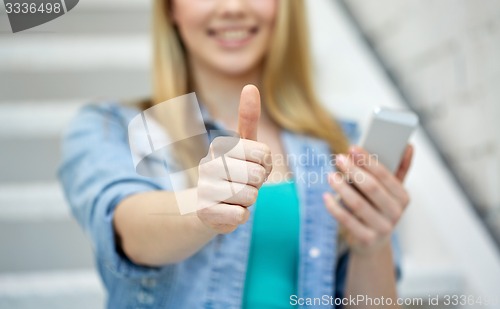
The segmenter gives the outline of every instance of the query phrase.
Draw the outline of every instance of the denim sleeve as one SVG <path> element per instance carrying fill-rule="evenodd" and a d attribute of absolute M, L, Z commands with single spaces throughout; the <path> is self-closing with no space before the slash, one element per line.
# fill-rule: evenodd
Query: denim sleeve
<path fill-rule="evenodd" d="M 341 119 L 339 122 L 343 132 L 351 144 L 356 144 L 359 142 L 360 136 L 360 132 L 359 127 L 357 122 L 350 120 L 345 119 Z"/>
<path fill-rule="evenodd" d="M 92 242 L 94 252 L 98 263 L 117 275 L 131 278 L 155 275 L 161 268 L 139 266 L 131 262 L 117 247 L 112 221 L 115 208 L 125 197 L 141 192 L 163 189 L 161 185 L 153 180 L 140 176 L 135 172 L 128 144 L 127 131 L 127 122 L 120 115 L 118 106 L 114 105 L 93 106 L 89 105 L 81 109 L 78 114 L 73 120 L 64 136 L 62 146 L 62 160 L 58 173 L 59 178 L 74 216 Z"/>
<path fill-rule="evenodd" d="M 343 298 L 345 294 L 346 283 L 348 266 L 349 258 L 349 251 L 348 251 L 338 257 L 336 269 L 336 275 L 335 298 Z M 398 283 L 402 277 L 401 262 L 401 251 L 398 237 L 397 233 L 393 233 L 391 241 L 392 243 L 392 248 L 396 279 Z M 341 306 L 336 306 L 336 308 L 344 308 Z"/>

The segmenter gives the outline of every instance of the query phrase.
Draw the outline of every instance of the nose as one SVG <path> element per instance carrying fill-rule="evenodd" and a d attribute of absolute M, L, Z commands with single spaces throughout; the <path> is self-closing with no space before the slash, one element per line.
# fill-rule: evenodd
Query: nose
<path fill-rule="evenodd" d="M 218 3 L 218 12 L 224 17 L 240 17 L 245 15 L 245 11 L 247 2 L 247 0 L 219 0 Z"/>

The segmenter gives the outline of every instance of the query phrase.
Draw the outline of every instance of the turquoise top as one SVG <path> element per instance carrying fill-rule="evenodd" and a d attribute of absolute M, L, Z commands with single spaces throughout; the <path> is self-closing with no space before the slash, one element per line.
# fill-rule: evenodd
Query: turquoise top
<path fill-rule="evenodd" d="M 243 299 L 243 308 L 255 308 L 274 309 L 291 308 L 290 301 L 290 296 L 297 293 L 299 245 L 299 202 L 294 182 L 284 182 L 276 184 L 266 184 L 260 188 L 254 212 L 251 243 Z"/>

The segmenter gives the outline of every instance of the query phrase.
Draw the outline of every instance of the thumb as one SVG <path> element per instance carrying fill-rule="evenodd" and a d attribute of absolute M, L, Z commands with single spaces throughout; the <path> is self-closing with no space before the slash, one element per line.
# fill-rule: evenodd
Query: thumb
<path fill-rule="evenodd" d="M 243 139 L 257 140 L 257 131 L 261 110 L 261 106 L 260 95 L 259 91 L 256 86 L 252 85 L 246 85 L 243 89 L 241 93 L 239 109 L 238 122 L 238 132 Z"/>

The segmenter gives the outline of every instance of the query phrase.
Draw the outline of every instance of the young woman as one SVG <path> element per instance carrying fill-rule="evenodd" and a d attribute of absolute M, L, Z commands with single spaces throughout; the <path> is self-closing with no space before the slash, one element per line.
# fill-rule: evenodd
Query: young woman
<path fill-rule="evenodd" d="M 392 301 L 396 299 L 396 278 L 399 272 L 397 244 L 391 236 L 395 226 L 408 203 L 408 194 L 402 183 L 411 161 L 412 148 L 408 147 L 398 172 L 393 176 L 383 165 L 370 163 L 363 149 L 348 146 L 357 138 L 355 123 L 338 122 L 321 107 L 314 93 L 309 60 L 308 41 L 303 1 L 255 0 L 155 0 L 153 13 L 154 67 L 154 90 L 151 100 L 138 106 L 109 103 L 90 105 L 82 109 L 71 125 L 64 139 L 62 163 L 59 174 L 74 215 L 90 237 L 94 246 L 98 269 L 109 293 L 108 308 L 285 308 L 303 305 L 333 307 L 344 297 L 360 295 Z M 210 150 L 199 166 L 194 184 L 198 202 L 206 201 L 210 207 L 197 206 L 198 211 L 191 215 L 180 215 L 176 198 L 170 182 L 161 177 L 149 178 L 136 174 L 130 150 L 127 129 L 130 121 L 143 110 L 192 91 L 196 93 L 204 113 L 204 123 L 218 129 L 238 132 L 241 138 L 223 136 L 211 139 Z M 224 165 L 213 157 L 213 153 L 224 153 L 228 143 L 238 142 L 246 154 L 228 152 Z M 174 108 L 161 117 L 167 134 L 175 134 L 168 127 L 179 117 Z M 222 191 L 229 185 L 239 188 L 234 195 L 222 198 Z M 341 175 L 356 172 L 352 185 Z M 248 177 L 226 177 L 246 170 Z M 317 160 L 336 154 L 334 167 L 331 160 Z M 355 308 L 368 308 L 371 304 L 360 302 Z M 167 153 L 170 161 L 180 157 Z M 332 195 L 333 191 L 342 199 L 342 203 Z M 343 302 L 348 309 L 352 304 Z"/>

